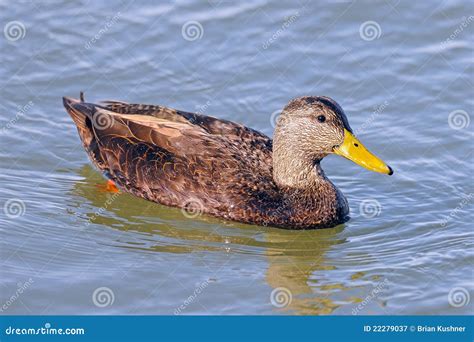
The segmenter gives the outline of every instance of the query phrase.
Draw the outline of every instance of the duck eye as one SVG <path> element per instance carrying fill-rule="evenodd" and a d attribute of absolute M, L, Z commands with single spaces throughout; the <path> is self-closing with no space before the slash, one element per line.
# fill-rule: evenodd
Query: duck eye
<path fill-rule="evenodd" d="M 317 117 L 317 120 L 322 123 L 326 121 L 326 117 L 323 115 L 321 115 Z"/>

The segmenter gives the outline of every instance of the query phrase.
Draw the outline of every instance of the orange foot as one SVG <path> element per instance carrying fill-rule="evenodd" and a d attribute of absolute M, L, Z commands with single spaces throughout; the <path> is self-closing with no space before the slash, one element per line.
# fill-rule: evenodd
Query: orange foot
<path fill-rule="evenodd" d="M 103 184 L 98 185 L 99 189 L 104 192 L 108 192 L 117 193 L 119 192 L 119 190 L 113 181 L 109 179 L 105 185 L 101 185 Z"/>

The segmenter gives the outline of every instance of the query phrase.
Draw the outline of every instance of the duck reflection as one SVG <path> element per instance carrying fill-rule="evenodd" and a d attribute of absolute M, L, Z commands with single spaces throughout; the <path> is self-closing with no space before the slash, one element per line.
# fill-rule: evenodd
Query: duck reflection
<path fill-rule="evenodd" d="M 288 314 L 328 314 L 334 311 L 339 305 L 324 294 L 335 288 L 342 288 L 343 284 L 321 285 L 315 275 L 319 271 L 331 270 L 335 267 L 328 264 L 325 258 L 326 253 L 331 247 L 345 241 L 336 237 L 343 230 L 343 226 L 324 230 L 296 231 L 246 225 L 233 222 L 227 222 L 207 216 L 192 218 L 188 217 L 179 209 L 167 207 L 130 196 L 124 193 L 109 193 L 100 188 L 106 181 L 87 164 L 77 172 L 86 179 L 76 183 L 71 194 L 78 199 L 73 209 L 70 205 L 70 211 L 85 221 L 85 225 L 99 224 L 123 231 L 132 231 L 144 235 L 140 239 L 124 242 L 117 242 L 121 247 L 168 253 L 188 253 L 200 251 L 232 252 L 234 247 L 262 251 L 268 261 L 268 267 L 265 278 L 268 284 L 273 290 L 269 295 L 267 301 L 277 313 Z M 158 234 L 160 239 L 152 238 Z M 84 203 L 85 198 L 89 203 Z"/>

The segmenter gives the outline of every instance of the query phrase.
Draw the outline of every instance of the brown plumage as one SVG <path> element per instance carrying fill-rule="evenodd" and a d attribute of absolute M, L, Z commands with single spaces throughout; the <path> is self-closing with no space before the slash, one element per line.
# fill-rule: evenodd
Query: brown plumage
<path fill-rule="evenodd" d="M 81 93 L 81 99 L 63 98 L 64 106 L 76 124 L 81 140 L 93 163 L 123 190 L 140 197 L 166 205 L 188 209 L 235 221 L 293 229 L 304 229 L 329 227 L 345 222 L 348 218 L 348 205 L 344 197 L 326 177 L 319 165 L 320 160 L 344 141 L 344 128 L 350 131 L 344 112 L 334 101 L 326 97 L 304 97 L 293 100 L 285 108 L 278 121 L 274 141 L 263 134 L 239 124 L 199 114 L 185 112 L 161 106 L 133 104 L 111 101 L 94 104 L 85 102 Z M 325 124 L 318 121 L 321 115 L 325 116 Z"/>

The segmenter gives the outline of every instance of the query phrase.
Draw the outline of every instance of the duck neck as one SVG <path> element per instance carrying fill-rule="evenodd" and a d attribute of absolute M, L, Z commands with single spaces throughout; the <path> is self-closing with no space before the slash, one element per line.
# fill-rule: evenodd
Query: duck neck
<path fill-rule="evenodd" d="M 282 196 L 289 210 L 288 220 L 291 222 L 292 218 L 296 217 L 302 222 L 295 222 L 295 225 L 303 223 L 307 226 L 325 226 L 343 222 L 347 216 L 349 211 L 347 203 L 343 195 L 325 175 L 320 165 L 320 160 L 313 161 L 309 161 L 296 155 L 285 159 L 274 150 L 273 171 L 273 177 L 275 182 L 282 192 Z M 299 218 L 298 215 L 304 215 Z"/>
<path fill-rule="evenodd" d="M 290 189 L 311 192 L 318 189 L 324 184 L 332 184 L 326 177 L 320 165 L 320 159 L 315 160 L 304 154 L 300 154 L 297 152 L 291 153 L 287 153 L 287 149 L 283 150 L 274 147 L 273 156 L 273 177 L 276 184 L 282 189 Z"/>

